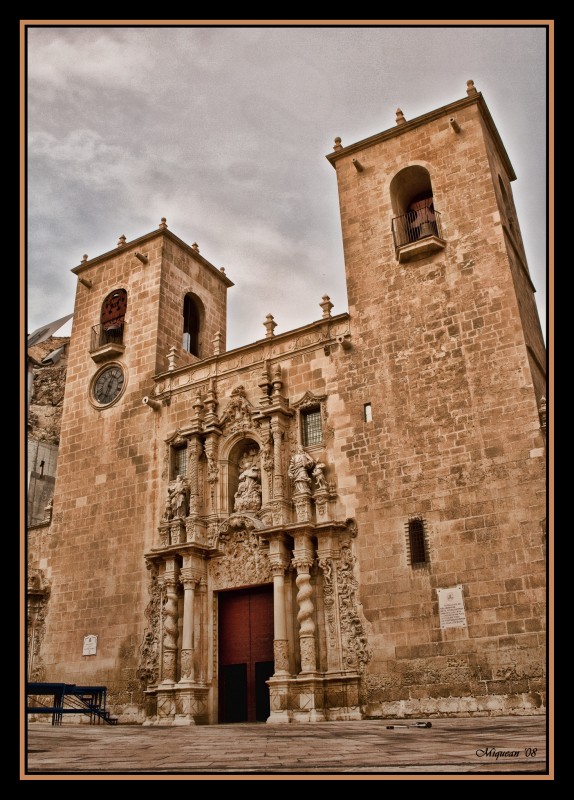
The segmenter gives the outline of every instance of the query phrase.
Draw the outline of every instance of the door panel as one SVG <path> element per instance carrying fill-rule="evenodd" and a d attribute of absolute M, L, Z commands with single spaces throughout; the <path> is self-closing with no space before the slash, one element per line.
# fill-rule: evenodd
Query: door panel
<path fill-rule="evenodd" d="M 265 682 L 273 673 L 273 586 L 260 586 L 252 589 L 220 592 L 218 596 L 219 616 L 219 709 L 218 717 L 220 722 L 263 721 L 269 716 L 269 692 Z"/>

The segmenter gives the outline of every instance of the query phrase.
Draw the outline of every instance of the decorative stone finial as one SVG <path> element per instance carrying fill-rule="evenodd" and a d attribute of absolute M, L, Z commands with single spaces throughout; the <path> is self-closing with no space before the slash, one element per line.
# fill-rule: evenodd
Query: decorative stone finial
<path fill-rule="evenodd" d="M 204 407 L 200 394 L 198 393 L 192 405 L 194 412 L 196 418 L 199 418 L 202 411 Z"/>
<path fill-rule="evenodd" d="M 176 348 L 177 347 L 173 346 L 169 349 L 167 356 L 169 367 L 168 365 L 168 370 L 171 371 L 175 370 L 177 361 Z"/>
<path fill-rule="evenodd" d="M 214 355 L 218 355 L 222 352 L 223 342 L 223 337 L 222 332 L 218 331 L 214 334 L 213 341 L 214 351 Z"/>
<path fill-rule="evenodd" d="M 194 250 L 199 253 L 199 247 L 197 242 L 194 242 L 191 246 L 193 250 Z"/>
<path fill-rule="evenodd" d="M 274 329 L 277 325 L 272 314 L 268 314 L 264 323 L 263 324 L 266 329 L 266 338 L 274 336 Z"/>
<path fill-rule="evenodd" d="M 282 387 L 283 383 L 281 376 L 281 368 L 280 364 L 277 364 L 274 369 L 273 374 L 272 380 L 273 388 L 273 395 L 279 395 Z"/>
<path fill-rule="evenodd" d="M 88 258 L 88 255 L 86 254 L 85 253 L 82 257 L 81 263 L 83 263 L 87 262 Z"/>
<path fill-rule="evenodd" d="M 475 87 L 474 82 L 472 79 L 468 79 L 470 80 L 467 80 L 467 87 L 466 91 L 468 96 L 478 93 L 476 88 Z"/>
<path fill-rule="evenodd" d="M 162 217 L 159 226 L 160 229 L 167 229 L 168 227 L 167 223 L 166 222 L 166 218 L 164 217 Z"/>
<path fill-rule="evenodd" d="M 220 269 L 220 273 L 221 271 L 224 275 L 225 273 L 225 269 L 226 268 L 222 267 Z"/>
<path fill-rule="evenodd" d="M 125 235 L 121 235 L 119 238 L 117 245 L 118 247 L 123 246 L 126 244 L 126 239 Z"/>
<path fill-rule="evenodd" d="M 396 124 L 405 124 L 406 120 L 401 109 L 399 107 L 396 111 Z"/>
<path fill-rule="evenodd" d="M 330 297 L 325 294 L 322 298 L 322 302 L 319 304 L 323 311 L 322 318 L 329 318 L 331 315 L 331 309 L 335 306 L 330 301 Z"/>
<path fill-rule="evenodd" d="M 333 147 L 333 150 L 338 151 L 338 150 L 343 149 L 341 142 L 341 137 L 336 137 L 334 141 L 335 143 Z"/>

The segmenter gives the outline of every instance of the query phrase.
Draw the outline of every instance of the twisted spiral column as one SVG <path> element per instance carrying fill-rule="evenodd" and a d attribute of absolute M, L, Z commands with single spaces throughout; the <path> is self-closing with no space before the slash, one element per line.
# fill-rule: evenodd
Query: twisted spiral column
<path fill-rule="evenodd" d="M 313 591 L 310 580 L 310 569 L 312 562 L 307 559 L 294 558 L 292 562 L 297 569 L 296 585 L 298 590 L 297 599 L 299 610 L 297 617 L 299 624 L 299 634 L 301 658 L 301 673 L 310 673 L 316 671 L 315 626 L 313 618 L 314 608 L 313 599 Z"/>
<path fill-rule="evenodd" d="M 163 667 L 162 671 L 163 683 L 173 683 L 176 678 L 177 654 L 178 618 L 178 611 L 177 578 L 174 574 L 164 577 L 164 582 L 167 598 L 164 608 L 163 637 Z"/>

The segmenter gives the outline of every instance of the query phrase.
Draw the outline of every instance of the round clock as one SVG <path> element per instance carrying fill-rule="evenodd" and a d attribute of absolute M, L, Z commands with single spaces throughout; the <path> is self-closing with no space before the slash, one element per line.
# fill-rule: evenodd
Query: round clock
<path fill-rule="evenodd" d="M 106 368 L 99 373 L 94 380 L 92 388 L 93 396 L 97 403 L 104 405 L 110 404 L 121 394 L 124 384 L 125 377 L 122 368 L 117 365 L 113 365 Z"/>

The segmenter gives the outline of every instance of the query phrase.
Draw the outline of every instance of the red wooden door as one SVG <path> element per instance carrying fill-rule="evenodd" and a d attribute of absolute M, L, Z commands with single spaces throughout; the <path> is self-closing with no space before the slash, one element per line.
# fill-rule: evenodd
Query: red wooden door
<path fill-rule="evenodd" d="M 265 721 L 269 715 L 269 692 L 265 682 L 273 673 L 273 587 L 268 585 L 244 590 L 220 592 L 218 596 L 219 626 L 219 722 Z"/>

